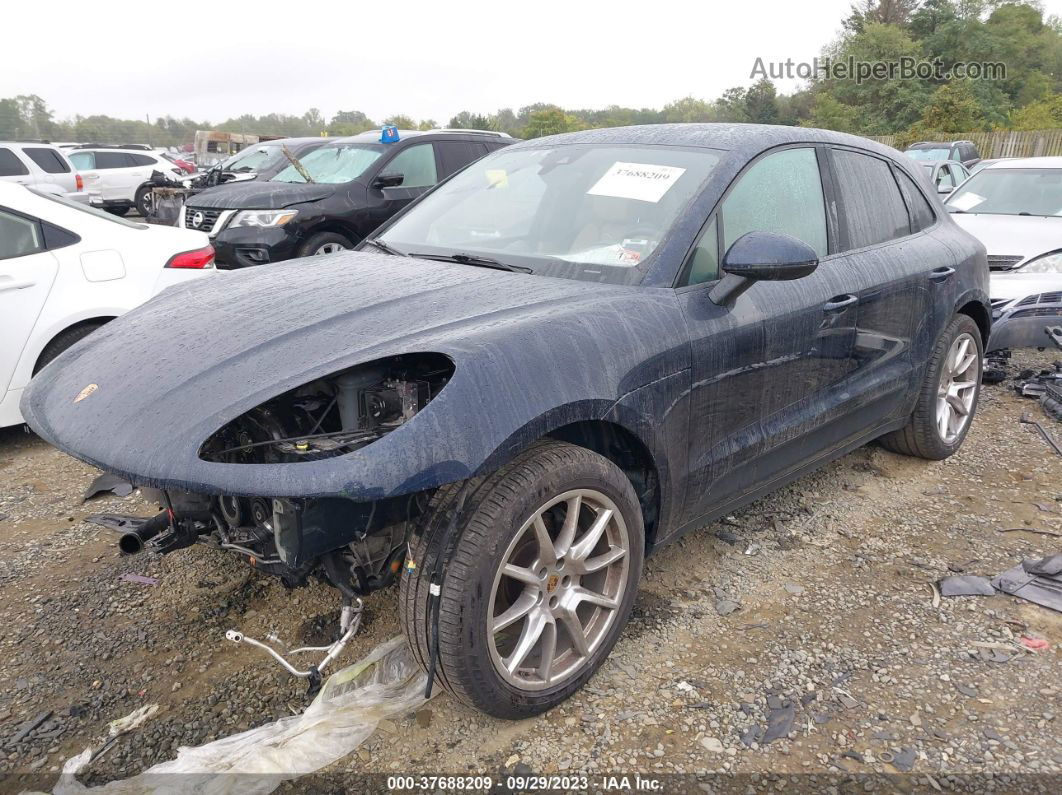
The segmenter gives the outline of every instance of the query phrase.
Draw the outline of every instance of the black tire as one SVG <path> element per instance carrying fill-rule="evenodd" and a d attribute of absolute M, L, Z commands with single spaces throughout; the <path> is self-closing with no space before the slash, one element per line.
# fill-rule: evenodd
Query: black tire
<path fill-rule="evenodd" d="M 58 356 L 76 343 L 104 325 L 101 321 L 81 324 L 64 330 L 49 342 L 40 355 L 33 371 L 33 376 Z"/>
<path fill-rule="evenodd" d="M 135 207 L 140 216 L 146 219 L 151 213 L 150 199 L 152 190 L 151 186 L 142 186 L 137 191 L 135 195 Z"/>
<path fill-rule="evenodd" d="M 630 481 L 614 463 L 590 450 L 557 441 L 544 441 L 531 447 L 506 466 L 487 477 L 439 489 L 410 544 L 410 556 L 400 583 L 400 609 L 402 624 L 416 660 L 428 671 L 431 627 L 427 608 L 431 575 L 441 554 L 444 577 L 441 592 L 438 627 L 437 683 L 461 701 L 491 715 L 508 719 L 521 719 L 538 714 L 564 701 L 590 678 L 611 651 L 629 618 L 641 575 L 644 552 L 644 532 L 640 505 Z M 590 490 L 606 496 L 615 505 L 627 529 L 628 563 L 616 612 L 602 629 L 598 646 L 588 655 L 576 656 L 580 666 L 557 684 L 538 689 L 521 689 L 502 678 L 490 656 L 496 636 L 488 632 L 488 611 L 493 610 L 492 587 L 511 543 L 534 512 L 554 497 L 576 489 Z M 452 512 L 456 509 L 463 488 L 467 495 L 459 524 L 443 549 Z"/>
<path fill-rule="evenodd" d="M 353 248 L 353 243 L 346 237 L 337 233 L 325 232 L 321 232 L 310 236 L 299 248 L 299 257 L 313 256 L 322 247 L 331 244 L 340 246 L 345 249 L 349 249 Z"/>
<path fill-rule="evenodd" d="M 904 427 L 881 437 L 879 441 L 887 450 L 906 455 L 931 460 L 942 460 L 954 454 L 961 446 L 972 424 L 978 404 L 984 361 L 983 344 L 977 324 L 968 316 L 960 314 L 955 317 L 943 332 L 929 359 L 914 411 Z M 976 347 L 977 359 L 976 384 L 969 418 L 955 439 L 946 442 L 937 427 L 937 394 L 945 361 L 953 343 L 963 334 L 970 335 Z"/>

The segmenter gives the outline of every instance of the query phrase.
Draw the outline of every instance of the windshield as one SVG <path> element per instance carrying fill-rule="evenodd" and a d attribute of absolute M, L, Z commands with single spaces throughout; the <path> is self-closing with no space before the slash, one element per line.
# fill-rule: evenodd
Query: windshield
<path fill-rule="evenodd" d="M 263 166 L 281 156 L 281 147 L 277 145 L 264 146 L 256 145 L 245 149 L 223 162 L 221 166 L 223 170 L 238 173 L 256 172 L 261 170 Z"/>
<path fill-rule="evenodd" d="M 941 147 L 940 148 L 910 149 L 904 153 L 916 160 L 947 160 L 951 150 L 947 147 Z"/>
<path fill-rule="evenodd" d="M 325 146 L 298 158 L 313 180 L 318 183 L 335 184 L 353 181 L 363 174 L 386 150 L 386 145 L 358 143 Z M 302 183 L 306 181 L 293 165 L 289 165 L 269 180 L 276 182 Z"/>
<path fill-rule="evenodd" d="M 981 171 L 971 177 L 954 193 L 947 199 L 945 205 L 948 211 L 1007 215 L 1062 216 L 1062 169 L 1011 169 L 989 168 Z"/>
<path fill-rule="evenodd" d="M 384 232 L 380 239 L 403 253 L 440 255 L 465 254 L 493 259 L 545 275 L 606 283 L 635 284 L 641 280 L 650 257 L 720 159 L 711 150 L 660 146 L 607 146 L 582 144 L 530 149 L 503 150 L 476 162 L 428 195 Z"/>

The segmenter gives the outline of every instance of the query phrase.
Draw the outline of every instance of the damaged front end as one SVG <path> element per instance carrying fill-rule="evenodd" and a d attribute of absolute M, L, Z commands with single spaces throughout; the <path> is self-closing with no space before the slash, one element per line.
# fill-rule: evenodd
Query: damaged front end
<path fill-rule="evenodd" d="M 325 661 L 302 671 L 269 646 L 231 630 L 226 637 L 265 649 L 292 673 L 318 682 L 320 669 L 335 656 L 358 627 L 361 596 L 392 584 L 402 565 L 410 528 L 427 507 L 432 490 L 368 501 L 343 497 L 274 497 L 195 493 L 144 487 L 142 493 L 161 507 L 157 516 L 127 524 L 118 544 L 125 555 L 147 550 L 167 554 L 198 543 L 237 554 L 258 571 L 278 577 L 290 589 L 304 585 L 313 577 L 333 586 L 344 595 L 339 639 L 332 646 L 301 649 L 290 652 L 325 651 Z M 277 396 L 235 418 L 211 435 L 202 445 L 198 455 L 205 461 L 228 464 L 293 466 L 356 453 L 409 421 L 440 393 L 452 376 L 455 368 L 447 356 L 429 353 L 400 355 L 362 365 L 311 382 Z"/>

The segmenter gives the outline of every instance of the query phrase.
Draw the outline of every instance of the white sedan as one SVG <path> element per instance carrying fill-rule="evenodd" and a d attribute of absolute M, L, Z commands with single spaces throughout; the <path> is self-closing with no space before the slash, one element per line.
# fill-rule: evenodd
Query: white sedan
<path fill-rule="evenodd" d="M 22 422 L 19 405 L 22 390 L 37 371 L 69 347 L 115 317 L 143 303 L 170 285 L 214 273 L 214 253 L 206 233 L 130 222 L 96 209 L 35 192 L 18 184 L 0 183 L 0 428 Z"/>

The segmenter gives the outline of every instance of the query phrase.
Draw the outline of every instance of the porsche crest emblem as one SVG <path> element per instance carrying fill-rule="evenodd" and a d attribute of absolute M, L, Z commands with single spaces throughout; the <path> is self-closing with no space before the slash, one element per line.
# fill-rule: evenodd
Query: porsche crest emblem
<path fill-rule="evenodd" d="M 96 383 L 92 383 L 83 388 L 74 399 L 75 404 L 87 398 L 97 391 L 99 387 Z"/>

